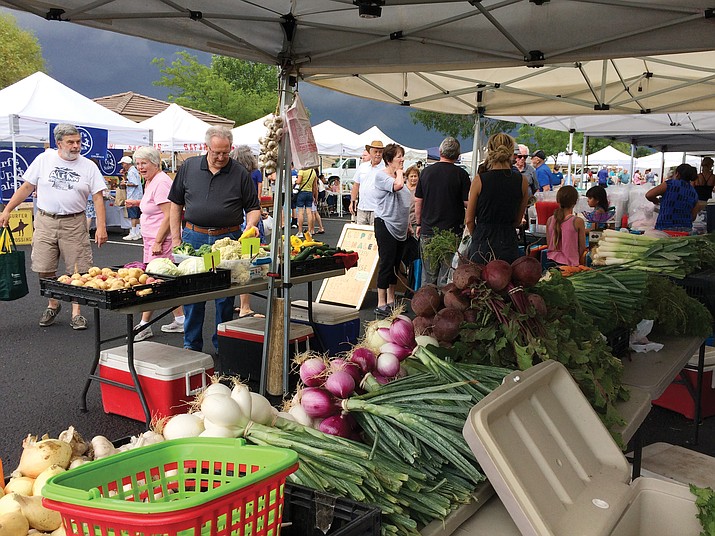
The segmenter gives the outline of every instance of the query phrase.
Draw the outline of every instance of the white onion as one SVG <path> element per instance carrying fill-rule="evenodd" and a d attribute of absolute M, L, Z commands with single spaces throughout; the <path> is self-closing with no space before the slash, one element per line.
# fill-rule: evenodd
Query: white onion
<path fill-rule="evenodd" d="M 221 383 L 217 382 L 208 386 L 203 392 L 203 396 L 208 396 L 216 394 L 221 394 L 226 396 L 230 396 L 231 392 L 231 388 Z"/>
<path fill-rule="evenodd" d="M 273 409 L 269 401 L 264 397 L 257 393 L 250 392 L 252 407 L 250 419 L 255 422 L 260 424 L 269 425 L 273 422 Z"/>
<path fill-rule="evenodd" d="M 165 439 L 170 440 L 191 437 L 198 437 L 204 430 L 204 425 L 202 420 L 193 414 L 180 414 L 172 417 L 164 426 L 163 433 Z"/>
<path fill-rule="evenodd" d="M 214 424 L 213 426 L 206 426 L 205 430 L 198 437 L 225 438 L 234 438 L 238 437 L 241 431 L 241 428 L 236 428 L 219 426 Z M 205 420 L 204 423 L 206 425 L 208 421 Z"/>
<path fill-rule="evenodd" d="M 244 415 L 250 416 L 252 411 L 252 400 L 250 391 L 246 385 L 244 384 L 237 383 L 233 388 L 231 392 L 231 397 L 239 406 Z"/>
<path fill-rule="evenodd" d="M 313 423 L 312 419 L 308 415 L 303 408 L 299 403 L 294 403 L 291 407 L 288 412 L 294 419 L 298 423 L 308 427 L 312 427 Z"/>
<path fill-rule="evenodd" d="M 248 416 L 244 415 L 237 402 L 230 397 L 225 395 L 215 394 L 215 395 L 204 397 L 201 404 L 201 410 L 204 415 L 204 420 L 208 420 L 220 426 L 228 427 L 245 426 L 248 421 Z"/>

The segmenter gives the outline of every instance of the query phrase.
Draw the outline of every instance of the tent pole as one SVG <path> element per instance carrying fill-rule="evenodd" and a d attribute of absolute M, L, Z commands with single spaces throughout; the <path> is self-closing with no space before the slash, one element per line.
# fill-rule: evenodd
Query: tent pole
<path fill-rule="evenodd" d="M 289 369 L 286 364 L 289 358 L 290 278 L 290 220 L 291 204 L 290 195 L 291 191 L 290 146 L 286 127 L 284 133 L 280 142 L 273 196 L 274 229 L 271 238 L 271 273 L 277 273 L 279 266 L 278 252 L 282 244 L 282 257 L 285 261 L 280 266 L 283 273 L 283 290 L 287 313 L 283 311 L 273 311 L 273 297 L 276 289 L 275 284 L 276 278 L 270 277 L 268 281 L 268 294 L 264 332 L 264 343 L 262 351 L 261 371 L 259 389 L 261 395 L 266 395 L 268 371 L 269 337 L 272 314 L 285 314 L 284 330 L 283 339 L 283 360 L 284 364 L 283 377 L 284 392 L 288 393 L 288 375 Z M 279 113 L 283 114 L 293 92 L 289 84 L 289 75 L 287 71 L 283 70 L 280 75 L 279 84 Z M 280 216 L 282 210 L 283 216 L 283 225 L 280 224 Z M 281 234 L 284 234 L 284 240 L 281 245 Z"/>
<path fill-rule="evenodd" d="M 629 181 L 629 185 L 632 184 L 632 180 L 633 174 L 635 170 L 634 166 L 635 164 L 635 156 L 636 146 L 634 142 L 632 140 L 631 145 L 630 158 L 630 172 L 631 180 Z"/>
<path fill-rule="evenodd" d="M 587 144 L 588 136 L 584 135 L 583 139 L 582 152 L 582 181 L 586 182 L 586 177 L 587 177 L 586 173 L 587 157 L 586 159 Z M 584 187 L 588 187 L 587 183 Z"/>
<path fill-rule="evenodd" d="M 15 133 L 15 127 L 14 122 L 16 119 L 19 123 L 19 117 L 10 115 L 10 120 L 11 142 L 12 147 L 13 163 L 13 180 L 14 190 L 16 193 L 18 189 L 17 166 L 17 151 Z M 0 196 L 1 198 L 1 191 Z"/>
<path fill-rule="evenodd" d="M 573 156 L 573 143 L 575 130 L 570 128 L 569 133 L 568 156 L 568 163 L 567 178 L 565 182 L 570 185 L 573 184 L 572 172 Z"/>
<path fill-rule="evenodd" d="M 474 127 L 473 146 L 473 152 L 471 165 L 472 173 L 473 178 L 477 173 L 478 164 L 481 160 L 481 116 L 481 112 L 477 110 Z"/>

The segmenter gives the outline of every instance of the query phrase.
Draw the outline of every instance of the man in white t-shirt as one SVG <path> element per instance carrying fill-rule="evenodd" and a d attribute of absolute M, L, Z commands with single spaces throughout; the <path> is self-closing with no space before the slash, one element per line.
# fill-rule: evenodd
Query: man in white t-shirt
<path fill-rule="evenodd" d="M 350 213 L 356 215 L 356 223 L 360 225 L 373 225 L 374 221 L 374 211 L 377 207 L 376 192 L 375 193 L 374 183 L 377 172 L 385 167 L 382 161 L 382 156 L 384 148 L 383 142 L 376 140 L 365 147 L 369 154 L 370 160 L 362 163 L 358 168 L 354 177 L 354 182 L 351 195 Z"/>
<path fill-rule="evenodd" d="M 68 273 L 87 273 L 93 262 L 89 234 L 86 223 L 85 211 L 88 197 L 92 197 L 95 205 L 96 219 L 95 243 L 100 246 L 107 241 L 103 192 L 107 186 L 96 164 L 81 155 L 81 136 L 76 127 L 70 124 L 58 124 L 53 131 L 57 146 L 56 150 L 49 149 L 35 159 L 21 178 L 25 181 L 10 200 L 0 215 L 0 228 L 7 226 L 12 211 L 36 190 L 36 204 L 35 227 L 32 244 L 32 270 L 38 273 L 41 278 L 55 278 L 60 255 L 62 255 Z M 61 308 L 59 301 L 50 298 L 48 307 L 40 318 L 40 326 L 46 327 L 54 322 Z M 81 315 L 79 303 L 72 303 L 71 327 L 76 330 L 87 329 L 87 320 Z"/>

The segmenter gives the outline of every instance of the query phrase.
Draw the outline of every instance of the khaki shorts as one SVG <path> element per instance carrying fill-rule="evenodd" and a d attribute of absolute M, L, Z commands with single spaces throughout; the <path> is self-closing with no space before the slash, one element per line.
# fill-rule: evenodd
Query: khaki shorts
<path fill-rule="evenodd" d="M 356 218 L 356 223 L 359 225 L 374 225 L 374 211 L 367 211 L 359 209 L 358 208 Z"/>
<path fill-rule="evenodd" d="M 64 258 L 67 273 L 71 274 L 75 272 L 84 273 L 88 271 L 93 262 L 92 254 L 85 214 L 81 213 L 74 216 L 62 218 L 53 218 L 37 212 L 35 216 L 35 227 L 33 235 L 31 259 L 33 271 L 39 273 L 55 273 L 58 268 L 60 254 Z"/>

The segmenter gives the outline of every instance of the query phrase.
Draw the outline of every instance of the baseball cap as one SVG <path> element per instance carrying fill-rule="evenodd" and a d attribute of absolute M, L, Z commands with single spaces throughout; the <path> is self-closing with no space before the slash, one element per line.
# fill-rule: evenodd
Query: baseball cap
<path fill-rule="evenodd" d="M 133 162 L 131 157 L 127 156 L 123 156 L 120 160 L 119 162 L 121 163 L 132 164 Z"/>
<path fill-rule="evenodd" d="M 546 156 L 543 150 L 537 150 L 530 156 L 539 158 L 543 160 L 546 160 Z"/>

